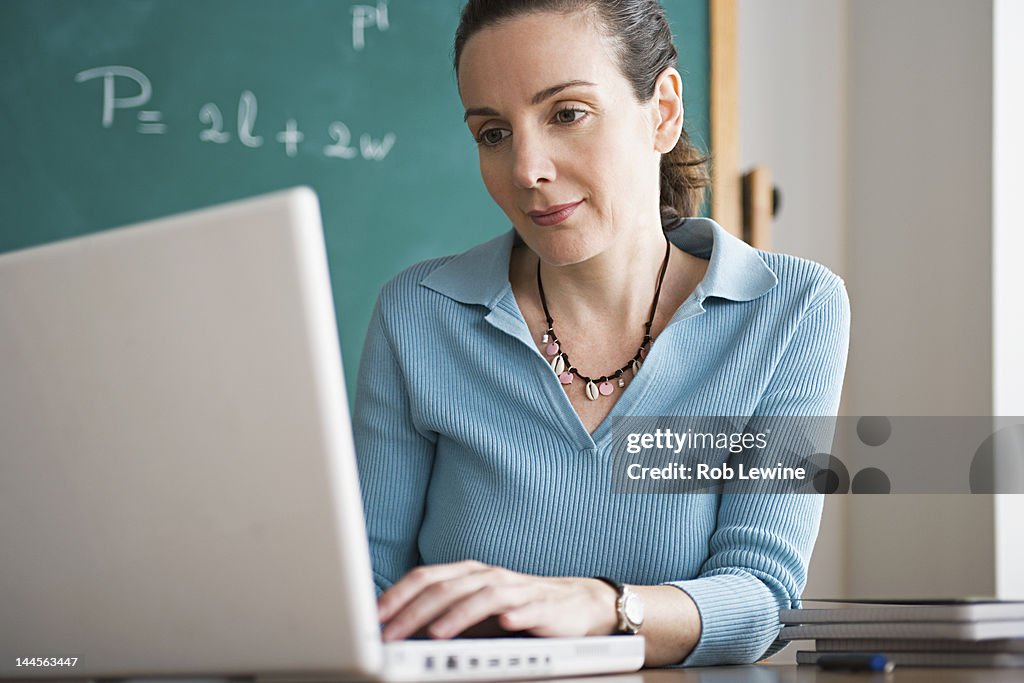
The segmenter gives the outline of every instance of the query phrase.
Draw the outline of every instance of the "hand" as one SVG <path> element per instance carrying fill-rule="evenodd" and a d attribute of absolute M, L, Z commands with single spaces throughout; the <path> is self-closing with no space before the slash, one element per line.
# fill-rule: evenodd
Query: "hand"
<path fill-rule="evenodd" d="M 421 632 L 432 638 L 451 638 L 493 617 L 502 630 L 540 636 L 569 636 L 607 635 L 614 631 L 617 625 L 616 594 L 613 588 L 596 579 L 564 577 L 540 577 L 519 573 L 471 560 L 452 564 L 430 565 L 415 568 L 381 595 L 378 601 L 379 619 L 384 626 L 383 637 L 385 641 L 399 640 Z"/>

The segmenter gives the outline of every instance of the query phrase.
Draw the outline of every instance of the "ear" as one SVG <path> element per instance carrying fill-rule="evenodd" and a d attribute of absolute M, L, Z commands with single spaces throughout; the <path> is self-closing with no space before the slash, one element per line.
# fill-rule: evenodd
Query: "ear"
<path fill-rule="evenodd" d="M 674 148 L 682 133 L 684 112 L 682 98 L 682 87 L 680 73 L 674 68 L 670 67 L 663 70 L 657 79 L 653 98 L 657 106 L 657 115 L 655 119 L 655 149 L 662 154 L 669 152 Z"/>

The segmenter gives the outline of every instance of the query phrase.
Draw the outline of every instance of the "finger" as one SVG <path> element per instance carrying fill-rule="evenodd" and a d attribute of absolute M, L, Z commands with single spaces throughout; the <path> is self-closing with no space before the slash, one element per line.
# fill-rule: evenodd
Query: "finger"
<path fill-rule="evenodd" d="M 530 631 L 550 625 L 551 620 L 546 617 L 549 606 L 543 602 L 535 601 L 507 611 L 499 616 L 499 624 L 502 628 L 512 631 Z"/>
<path fill-rule="evenodd" d="M 450 607 L 443 616 L 431 623 L 427 630 L 430 636 L 436 638 L 451 638 L 489 617 L 495 616 L 542 598 L 542 588 L 535 582 L 507 584 L 489 582 Z"/>
<path fill-rule="evenodd" d="M 544 600 L 530 603 L 505 613 L 499 619 L 500 626 L 509 630 L 524 631 L 534 636 L 545 637 L 580 637 L 588 635 L 586 624 L 580 619 L 578 614 L 570 610 L 566 610 L 564 606 L 558 607 L 551 601 Z"/>
<path fill-rule="evenodd" d="M 449 580 L 485 569 L 487 565 L 471 560 L 463 562 L 416 567 L 385 591 L 378 597 L 378 618 L 381 623 L 387 623 L 413 599 L 428 586 L 443 581 Z"/>
<path fill-rule="evenodd" d="M 493 572 L 479 571 L 433 583 L 426 587 L 409 601 L 386 622 L 382 636 L 385 641 L 399 640 L 410 636 L 429 624 L 466 596 L 479 590 L 493 580 Z"/>
<path fill-rule="evenodd" d="M 587 593 L 580 594 L 579 580 L 573 579 L 571 584 L 562 583 L 560 591 L 557 586 L 545 591 L 542 599 L 533 601 L 506 612 L 499 617 L 499 624 L 504 628 L 510 630 L 527 631 L 532 635 L 546 637 L 577 637 L 607 633 L 604 624 L 599 625 L 595 623 L 593 602 L 585 599 Z M 601 611 L 611 613 L 614 602 L 611 597 L 615 593 L 605 584 L 599 582 L 599 589 L 607 589 L 609 593 L 606 606 L 601 606 Z"/>

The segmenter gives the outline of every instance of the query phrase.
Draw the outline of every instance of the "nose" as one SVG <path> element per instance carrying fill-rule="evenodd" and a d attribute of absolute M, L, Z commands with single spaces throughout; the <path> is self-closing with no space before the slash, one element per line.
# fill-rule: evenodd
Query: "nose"
<path fill-rule="evenodd" d="M 531 189 L 537 187 L 540 183 L 553 181 L 555 177 L 555 164 L 549 147 L 541 136 L 521 132 L 517 135 L 513 134 L 513 181 L 518 189 Z"/>

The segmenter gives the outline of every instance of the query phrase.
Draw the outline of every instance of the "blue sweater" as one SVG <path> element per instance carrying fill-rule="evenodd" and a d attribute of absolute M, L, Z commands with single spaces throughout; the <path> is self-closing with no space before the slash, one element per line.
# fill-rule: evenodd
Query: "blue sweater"
<path fill-rule="evenodd" d="M 383 287 L 370 325 L 358 378 L 354 417 L 355 440 L 377 591 L 387 588 L 414 566 L 472 559 L 526 573 L 553 576 L 609 576 L 634 585 L 672 584 L 690 595 L 700 611 L 703 635 L 683 665 L 750 663 L 770 652 L 779 629 L 777 612 L 800 598 L 823 504 L 820 495 L 719 493 L 667 495 L 613 494 L 610 484 L 611 424 L 615 416 L 678 416 L 836 415 L 849 343 L 849 305 L 842 280 L 821 265 L 794 257 L 755 250 L 708 219 L 689 219 L 667 235 L 675 245 L 710 262 L 705 277 L 654 342 L 642 369 L 592 436 L 583 426 L 521 316 L 508 279 L 509 256 L 516 236 L 511 231 L 460 255 L 426 261 L 404 271 Z"/>

